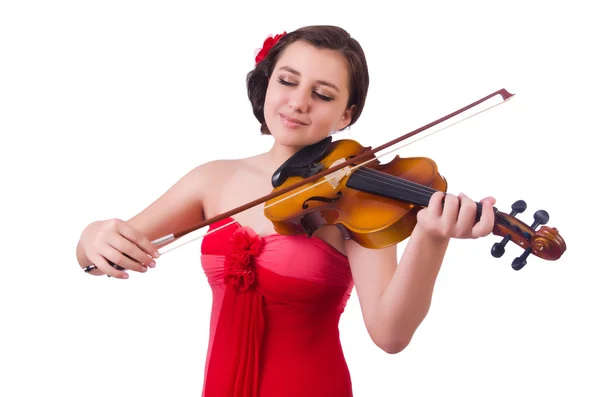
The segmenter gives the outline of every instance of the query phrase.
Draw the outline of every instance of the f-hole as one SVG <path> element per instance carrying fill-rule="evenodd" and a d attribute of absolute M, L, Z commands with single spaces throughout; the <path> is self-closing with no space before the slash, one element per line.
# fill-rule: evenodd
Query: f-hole
<path fill-rule="evenodd" d="M 308 209 L 308 204 L 306 204 L 310 201 L 317 201 L 322 202 L 333 203 L 341 198 L 343 192 L 339 191 L 338 191 L 335 198 L 331 198 L 320 196 L 314 196 L 308 199 L 302 204 L 302 208 L 304 209 Z"/>

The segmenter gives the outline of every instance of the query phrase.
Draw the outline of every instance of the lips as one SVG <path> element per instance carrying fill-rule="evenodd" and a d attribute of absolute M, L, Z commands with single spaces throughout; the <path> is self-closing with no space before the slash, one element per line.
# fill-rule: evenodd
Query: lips
<path fill-rule="evenodd" d="M 280 116 L 286 125 L 291 126 L 295 126 L 306 125 L 308 124 L 302 121 L 282 114 L 280 114 Z"/>

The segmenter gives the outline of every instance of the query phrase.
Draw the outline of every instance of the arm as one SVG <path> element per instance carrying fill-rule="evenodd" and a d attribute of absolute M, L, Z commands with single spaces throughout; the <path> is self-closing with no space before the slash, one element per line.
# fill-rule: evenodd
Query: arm
<path fill-rule="evenodd" d="M 430 239 L 417 224 L 414 230 L 399 263 L 396 260 L 396 246 L 380 250 L 367 250 L 353 242 L 349 243 L 348 252 L 353 264 L 352 271 L 366 326 L 373 341 L 383 350 L 389 353 L 401 352 L 409 343 L 414 333 L 425 317 L 429 309 L 434 286 L 448 245 L 448 239 L 438 241 Z"/>
<path fill-rule="evenodd" d="M 195 226 L 203 220 L 203 204 L 205 187 L 209 186 L 208 178 L 211 174 L 215 174 L 219 164 L 217 160 L 197 167 L 186 174 L 161 196 L 139 213 L 125 222 L 115 219 L 91 222 L 84 230 L 76 248 L 76 257 L 80 266 L 84 268 L 92 263 L 85 252 L 96 251 L 96 247 L 92 248 L 88 245 L 98 244 L 97 251 L 104 241 L 96 237 L 102 233 L 113 234 L 105 239 L 115 241 L 115 235 L 125 235 L 131 240 L 136 239 L 136 243 L 150 255 L 156 247 L 151 246 L 150 241 L 176 231 Z M 96 269 L 89 273 L 97 276 L 104 274 L 102 270 Z M 119 245 L 125 241 L 121 239 Z M 90 242 L 92 239 L 97 242 Z M 89 247 L 84 247 L 85 243 Z"/>
<path fill-rule="evenodd" d="M 417 329 L 428 313 L 435 283 L 451 237 L 464 238 L 476 238 L 490 234 L 493 227 L 492 199 L 484 201 L 483 214 L 479 222 L 474 225 L 475 203 L 463 195 L 458 197 L 447 195 L 442 209 L 442 194 L 436 194 L 431 200 L 429 207 L 420 211 L 418 215 L 418 220 L 400 261 L 396 262 L 396 246 L 378 250 L 365 249 L 352 241 L 345 243 L 364 320 L 371 338 L 380 348 L 389 353 L 397 353 L 403 350 L 409 343 Z"/>

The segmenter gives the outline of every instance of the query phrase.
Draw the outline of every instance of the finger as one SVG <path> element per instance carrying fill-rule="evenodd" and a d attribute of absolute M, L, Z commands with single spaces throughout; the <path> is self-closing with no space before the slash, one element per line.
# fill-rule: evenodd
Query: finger
<path fill-rule="evenodd" d="M 460 205 L 458 197 L 454 195 L 450 194 L 446 194 L 444 201 L 444 205 L 443 210 L 442 217 L 444 224 L 454 227 L 457 221 Z"/>
<path fill-rule="evenodd" d="M 147 266 L 153 261 L 152 257 L 148 255 L 148 253 L 144 251 L 138 246 L 120 235 L 113 234 L 109 238 L 107 242 L 112 247 L 119 252 L 124 254 L 127 257 L 132 260 Z"/>
<path fill-rule="evenodd" d="M 457 230 L 459 231 L 460 237 L 470 237 L 474 226 L 477 213 L 477 206 L 475 202 L 466 195 L 460 192 L 459 197 L 460 206 L 458 215 L 457 220 Z"/>
<path fill-rule="evenodd" d="M 127 269 L 139 272 L 146 272 L 147 270 L 146 266 L 143 264 L 122 253 L 121 251 L 116 249 L 111 245 L 107 245 L 102 251 L 101 253 L 106 259 L 119 266 Z"/>
<path fill-rule="evenodd" d="M 90 255 L 90 259 L 95 266 L 105 274 L 115 278 L 128 279 L 129 277 L 128 273 L 116 269 L 109 265 L 108 262 L 102 255 L 94 253 L 94 254 Z"/>
<path fill-rule="evenodd" d="M 495 217 L 493 207 L 496 199 L 489 197 L 481 201 L 482 207 L 482 213 L 479 221 L 473 228 L 473 237 L 482 237 L 487 235 L 491 233 L 493 229 L 495 221 Z"/>
<path fill-rule="evenodd" d="M 143 250 L 151 257 L 158 258 L 160 255 L 157 249 L 144 235 L 140 233 L 131 226 L 125 222 L 124 222 L 119 225 L 119 233 L 123 236 L 130 241 L 134 243 Z"/>
<path fill-rule="evenodd" d="M 484 202 L 488 202 L 492 207 L 496 202 L 495 197 L 489 196 L 481 200 L 482 205 L 483 203 Z"/>
<path fill-rule="evenodd" d="M 430 198 L 429 202 L 428 207 L 430 214 L 431 214 L 437 217 L 441 216 L 443 211 L 443 201 L 445 197 L 445 196 L 444 192 L 438 191 L 433 194 Z"/>

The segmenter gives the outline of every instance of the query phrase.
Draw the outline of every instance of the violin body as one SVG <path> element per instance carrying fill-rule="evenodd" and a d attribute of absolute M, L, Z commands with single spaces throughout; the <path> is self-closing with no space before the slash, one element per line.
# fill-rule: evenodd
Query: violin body
<path fill-rule="evenodd" d="M 398 243 L 410 236 L 417 222 L 417 211 L 427 206 L 432 195 L 438 191 L 447 192 L 447 180 L 439 173 L 437 165 L 432 159 L 424 157 L 403 158 L 396 156 L 384 165 L 374 156 L 368 154 L 370 147 L 364 147 L 354 140 L 345 139 L 334 142 L 329 138 L 301 150 L 284 163 L 273 175 L 272 180 L 274 197 L 265 201 L 264 214 L 273 224 L 276 231 L 281 234 L 291 235 L 304 233 L 310 236 L 319 228 L 328 225 L 336 225 L 346 239 L 352 239 L 363 247 L 375 249 L 387 247 Z M 536 231 L 537 227 L 548 222 L 549 216 L 545 210 L 538 210 L 534 215 L 534 222 L 529 226 L 513 216 L 525 210 L 527 206 L 522 199 L 513 203 L 511 213 L 507 214 L 494 207 L 495 222 L 492 234 L 504 238 L 492 246 L 491 254 L 497 258 L 502 256 L 509 241 L 515 243 L 525 251 L 513 260 L 512 269 L 519 270 L 525 266 L 528 255 L 532 254 L 546 260 L 558 260 L 566 249 L 566 244 L 556 228 L 544 226 Z M 318 179 L 312 177 L 331 168 L 340 168 Z M 477 221 L 481 214 L 481 204 L 477 203 Z M 352 161 L 359 156 L 361 161 Z"/>
<path fill-rule="evenodd" d="M 350 163 L 350 165 L 319 180 L 283 194 L 265 203 L 264 214 L 273 224 L 276 231 L 281 234 L 299 234 L 304 233 L 310 235 L 319 228 L 326 225 L 336 225 L 347 239 L 351 239 L 368 248 L 381 248 L 397 244 L 410 236 L 417 222 L 417 212 L 427 204 L 430 194 L 425 194 L 421 203 L 412 202 L 406 193 L 394 188 L 398 178 L 426 187 L 445 192 L 447 188 L 447 181 L 438 171 L 435 161 L 425 157 L 403 158 L 396 156 L 386 164 L 379 162 L 375 156 L 369 156 L 363 165 Z M 330 143 L 329 137 L 327 149 L 308 147 L 297 154 L 298 158 L 302 158 L 306 168 L 316 170 L 327 169 L 340 162 L 357 156 L 370 149 L 351 139 L 340 140 Z M 293 174 L 279 184 L 274 191 L 282 189 L 303 179 L 307 173 L 291 172 L 284 163 L 278 173 Z M 298 164 L 292 157 L 287 164 Z M 354 171 L 348 171 L 354 166 L 360 166 Z M 391 175 L 394 179 L 384 178 Z"/>

